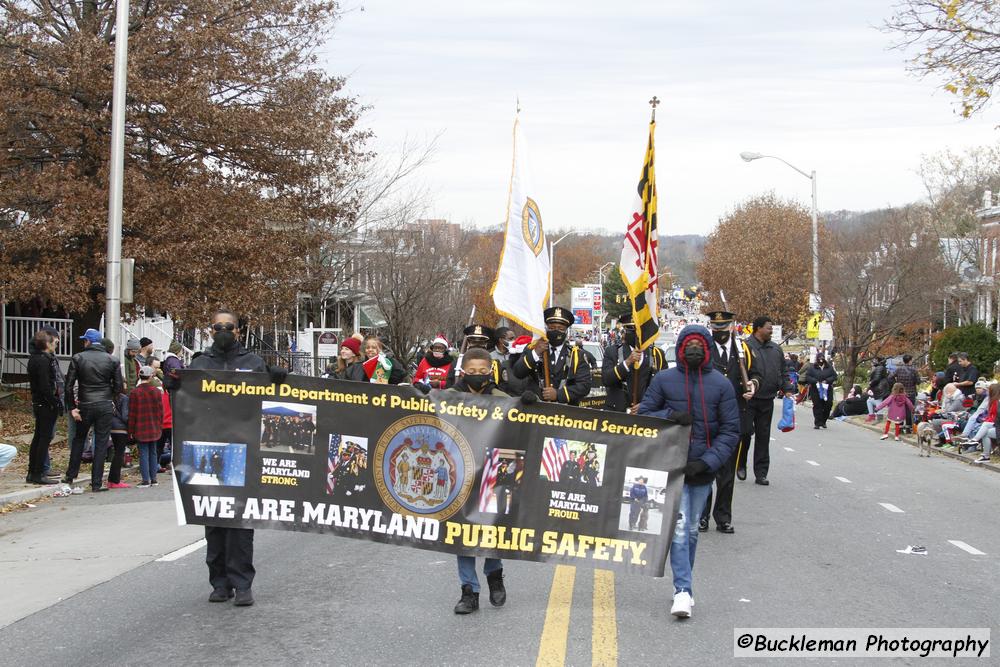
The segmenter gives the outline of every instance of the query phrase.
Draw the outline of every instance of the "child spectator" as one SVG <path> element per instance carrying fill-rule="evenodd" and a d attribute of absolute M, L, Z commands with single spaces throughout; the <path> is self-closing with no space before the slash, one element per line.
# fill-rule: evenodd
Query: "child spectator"
<path fill-rule="evenodd" d="M 161 390 L 161 394 L 164 416 L 163 420 L 161 437 L 157 444 L 157 465 L 159 466 L 158 473 L 164 473 L 168 472 L 167 464 L 171 461 L 172 455 L 172 411 L 169 394 L 165 391 Z"/>
<path fill-rule="evenodd" d="M 1000 400 L 1000 384 L 994 383 L 989 386 L 988 395 L 985 401 L 988 405 L 986 415 L 974 436 L 961 443 L 962 449 L 969 449 L 983 443 L 983 455 L 974 462 L 979 463 L 989 462 L 992 446 L 992 442 L 996 435 L 995 428 Z"/>
<path fill-rule="evenodd" d="M 900 441 L 900 435 L 901 425 L 907 421 L 907 416 L 913 413 L 914 406 L 910 399 L 906 396 L 904 384 L 897 382 L 893 386 L 890 395 L 877 406 L 876 411 L 880 410 L 885 407 L 888 407 L 888 411 L 884 433 L 880 438 L 881 441 L 887 439 L 890 425 L 895 424 L 895 440 Z"/>
<path fill-rule="evenodd" d="M 161 439 L 164 415 L 162 392 L 151 383 L 156 371 L 151 366 L 142 366 L 139 371 L 139 384 L 129 395 L 128 433 L 137 444 L 140 457 L 140 469 L 142 481 L 138 486 L 143 489 L 157 484 L 156 477 L 159 466 L 157 458 L 157 442 Z"/>

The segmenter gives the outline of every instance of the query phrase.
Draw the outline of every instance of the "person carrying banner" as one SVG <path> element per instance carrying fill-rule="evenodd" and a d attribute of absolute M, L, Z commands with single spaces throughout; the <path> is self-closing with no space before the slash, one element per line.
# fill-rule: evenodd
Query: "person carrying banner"
<path fill-rule="evenodd" d="M 518 378 L 528 378 L 532 387 L 539 386 L 541 398 L 546 401 L 578 405 L 581 399 L 589 394 L 592 381 L 591 370 L 579 348 L 566 344 L 567 331 L 576 319 L 569 310 L 561 307 L 552 307 L 544 311 L 546 335 L 535 340 L 531 350 L 524 353 L 513 366 L 513 375 Z"/>
<path fill-rule="evenodd" d="M 205 526 L 205 534 L 207 545 L 206 562 L 209 570 L 209 579 L 213 589 L 209 597 L 209 602 L 224 602 L 234 598 L 235 606 L 249 606 L 254 603 L 251 588 L 255 573 L 253 562 L 253 529 Z M 192 361 L 189 367 L 194 370 L 220 370 L 268 373 L 275 384 L 282 384 L 287 376 L 287 371 L 281 367 L 269 368 L 260 357 L 247 351 L 241 344 L 237 316 L 231 311 L 219 308 L 212 317 L 211 328 L 213 335 L 213 345 Z M 211 465 L 216 476 L 222 478 L 222 459 L 214 454 Z"/>
<path fill-rule="evenodd" d="M 626 313 L 618 320 L 623 330 L 622 340 L 607 347 L 603 355 L 602 372 L 602 382 L 607 389 L 607 394 L 604 409 L 620 412 L 634 411 L 645 392 L 654 374 L 667 367 L 665 355 L 661 349 L 651 345 L 645 352 L 637 348 L 637 336 L 631 313 Z"/>
<path fill-rule="evenodd" d="M 708 312 L 713 343 L 710 348 L 713 367 L 729 379 L 733 387 L 740 419 L 740 439 L 734 453 L 716 473 L 715 481 L 717 492 L 713 509 L 713 495 L 711 489 L 699 523 L 699 532 L 708 531 L 710 514 L 715 517 L 717 531 L 727 534 L 735 533 L 732 523 L 732 501 L 734 488 L 736 459 L 741 449 L 748 445 L 751 425 L 747 412 L 747 401 L 751 398 L 759 381 L 746 344 L 731 334 L 735 315 L 724 311 Z"/>
<path fill-rule="evenodd" d="M 751 364 L 756 368 L 760 382 L 754 396 L 748 401 L 747 408 L 753 427 L 753 462 L 756 484 L 768 486 L 770 432 L 775 398 L 780 392 L 789 397 L 794 397 L 795 389 L 790 380 L 788 368 L 781 347 L 771 341 L 772 331 L 772 320 L 766 316 L 759 316 L 753 322 L 753 333 L 746 341 L 747 346 L 751 353 Z M 746 479 L 746 464 L 749 453 L 749 441 L 745 449 L 740 450 L 737 462 L 737 476 L 741 481 Z"/>
<path fill-rule="evenodd" d="M 463 331 L 464 338 L 460 354 L 449 370 L 445 381 L 444 388 L 451 388 L 455 383 L 457 378 L 461 376 L 462 370 L 463 354 L 470 349 L 479 349 L 488 350 L 495 343 L 495 333 L 492 328 L 479 324 L 473 324 L 466 327 Z M 501 363 L 491 354 L 491 366 L 494 383 L 499 386 L 501 382 Z"/>
<path fill-rule="evenodd" d="M 690 325 L 682 329 L 677 340 L 678 365 L 655 375 L 638 409 L 638 413 L 691 425 L 689 450 L 679 510 L 669 554 L 673 574 L 674 594 L 671 614 L 679 618 L 690 618 L 693 603 L 692 573 L 698 539 L 698 523 L 709 493 L 715 472 L 724 466 L 736 449 L 740 434 L 739 411 L 732 383 L 712 366 L 710 351 L 713 343 L 708 330 L 701 325 Z"/>
<path fill-rule="evenodd" d="M 493 360 L 485 348 L 475 347 L 466 350 L 462 358 L 462 373 L 450 391 L 505 397 L 508 396 L 497 387 L 493 374 Z M 471 556 L 457 556 L 459 578 L 461 583 L 461 597 L 454 609 L 455 614 L 469 614 L 478 610 L 480 586 L 475 567 L 476 559 Z M 490 592 L 490 603 L 497 608 L 506 603 L 506 592 L 503 580 L 503 564 L 501 559 L 486 558 L 483 569 Z"/>
<path fill-rule="evenodd" d="M 451 369 L 453 360 L 448 353 L 449 345 L 447 339 L 440 333 L 432 342 L 425 356 L 420 362 L 414 375 L 413 384 L 422 383 L 433 389 L 439 389 L 444 388 L 447 376 Z"/>

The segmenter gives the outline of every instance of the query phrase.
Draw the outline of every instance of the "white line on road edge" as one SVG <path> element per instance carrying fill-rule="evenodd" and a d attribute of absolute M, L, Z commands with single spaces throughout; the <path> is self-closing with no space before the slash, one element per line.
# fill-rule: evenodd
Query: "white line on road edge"
<path fill-rule="evenodd" d="M 157 559 L 156 562 L 168 562 L 177 560 L 207 545 L 206 539 L 201 539 L 201 540 L 176 550 Z"/>
<path fill-rule="evenodd" d="M 784 447 L 785 451 L 791 452 L 795 452 L 795 450 L 791 448 L 787 447 Z"/>
<path fill-rule="evenodd" d="M 850 480 L 844 477 L 837 476 L 834 478 L 838 480 L 841 482 L 849 484 L 853 482 Z"/>
<path fill-rule="evenodd" d="M 985 553 L 977 549 L 962 541 L 956 540 L 948 540 L 948 542 L 957 547 L 973 555 L 986 555 Z"/>
<path fill-rule="evenodd" d="M 813 466 L 817 466 L 821 465 L 817 462 L 812 460 L 807 460 L 806 462 L 811 465 Z"/>
<path fill-rule="evenodd" d="M 879 503 L 883 508 L 891 512 L 898 513 L 903 513 L 905 512 L 893 504 L 887 503 Z"/>

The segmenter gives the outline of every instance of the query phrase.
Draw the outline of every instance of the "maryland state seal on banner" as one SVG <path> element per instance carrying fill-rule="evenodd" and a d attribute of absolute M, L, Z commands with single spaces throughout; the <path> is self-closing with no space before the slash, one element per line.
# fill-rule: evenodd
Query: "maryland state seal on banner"
<path fill-rule="evenodd" d="M 540 212 L 538 206 L 534 200 L 528 197 L 523 208 L 522 215 L 522 232 L 525 242 L 537 257 L 542 250 L 544 245 L 544 236 Z"/>
<path fill-rule="evenodd" d="M 382 500 L 392 511 L 402 514 L 418 515 L 439 520 L 448 519 L 462 508 L 471 493 L 476 470 L 472 449 L 462 433 L 450 424 L 431 417 L 415 416 L 397 420 L 385 431 L 377 443 L 374 455 L 375 485 Z"/>

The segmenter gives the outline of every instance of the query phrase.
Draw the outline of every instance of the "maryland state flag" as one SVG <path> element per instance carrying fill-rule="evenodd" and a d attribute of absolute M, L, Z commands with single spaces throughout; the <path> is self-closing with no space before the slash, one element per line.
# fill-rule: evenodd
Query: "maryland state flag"
<path fill-rule="evenodd" d="M 649 127 L 649 139 L 637 192 L 624 241 L 619 267 L 621 276 L 630 297 L 639 349 L 647 349 L 659 336 L 657 274 L 657 208 L 654 165 L 654 143 L 655 121 L 651 121 Z"/>

